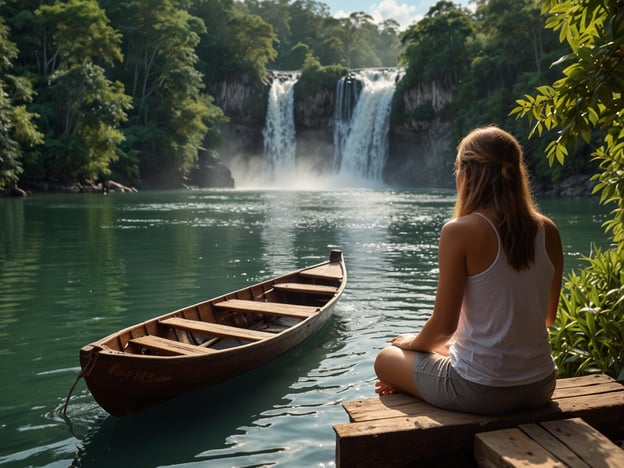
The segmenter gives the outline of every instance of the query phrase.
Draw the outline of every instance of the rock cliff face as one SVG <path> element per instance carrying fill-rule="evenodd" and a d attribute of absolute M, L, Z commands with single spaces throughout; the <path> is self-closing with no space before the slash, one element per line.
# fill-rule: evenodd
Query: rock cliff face
<path fill-rule="evenodd" d="M 453 157 L 451 139 L 451 124 L 435 119 L 425 123 L 412 122 L 406 130 L 406 125 L 391 127 L 389 157 L 384 170 L 384 180 L 391 185 L 406 187 L 452 187 L 454 183 L 452 175 Z"/>
<path fill-rule="evenodd" d="M 451 123 L 438 119 L 437 114 L 453 97 L 452 90 L 444 89 L 436 83 L 429 83 L 410 89 L 395 97 L 393 106 L 401 108 L 402 118 L 390 125 L 389 156 L 383 173 L 384 181 L 390 185 L 401 187 L 454 187 L 452 169 L 457 142 L 452 133 Z M 223 129 L 224 144 L 220 151 L 222 162 L 231 169 L 236 168 L 251 173 L 258 173 L 262 167 L 263 153 L 263 133 L 270 82 L 262 83 L 242 78 L 237 81 L 219 84 L 211 90 L 216 102 L 231 120 Z M 321 89 L 309 96 L 295 96 L 295 118 L 297 145 L 296 154 L 297 161 L 304 161 L 305 167 L 318 174 L 331 174 L 334 170 L 333 163 L 334 153 L 332 124 L 335 95 L 335 87 L 328 89 Z M 534 182 L 534 190 L 537 195 L 564 196 L 569 197 L 590 195 L 594 184 L 589 181 L 589 175 L 573 176 L 563 181 L 555 187 Z M 221 187 L 236 184 L 222 166 L 214 170 L 221 179 Z M 203 175 L 210 180 L 211 175 Z"/>
<path fill-rule="evenodd" d="M 309 129 L 326 129 L 331 128 L 334 107 L 335 95 L 335 89 L 321 89 L 311 96 L 295 96 L 295 107 L 294 111 L 295 117 L 295 123 L 298 128 Z"/>
<path fill-rule="evenodd" d="M 267 107 L 267 97 L 270 84 L 260 82 L 245 76 L 241 76 L 234 80 L 218 83 L 212 87 L 210 91 L 215 100 L 215 104 L 220 107 L 223 111 L 233 122 L 248 125 L 252 127 L 263 125 Z"/>
<path fill-rule="evenodd" d="M 221 182 L 216 186 L 231 187 L 236 186 L 236 177 L 232 168 L 252 165 L 263 157 L 263 138 L 262 133 L 267 106 L 267 97 L 270 84 L 252 80 L 245 76 L 241 76 L 234 80 L 218 83 L 209 90 L 215 99 L 215 104 L 221 108 L 230 121 L 221 129 L 223 144 L 219 151 L 220 156 L 219 161 L 225 167 L 217 167 L 215 171 L 202 175 L 203 180 L 212 180 L 221 177 Z"/>
<path fill-rule="evenodd" d="M 389 155 L 384 174 L 385 181 L 390 184 L 409 187 L 420 186 L 444 186 L 452 184 L 451 173 L 454 143 L 450 141 L 450 125 L 430 116 L 428 120 L 411 118 L 391 126 L 389 140 Z M 253 167 L 262 159 L 264 118 L 270 83 L 256 83 L 242 79 L 236 82 L 222 83 L 214 88 L 215 103 L 221 107 L 231 120 L 223 130 L 224 144 L 220 152 L 225 165 Z M 298 161 L 305 160 L 307 167 L 320 173 L 331 173 L 333 169 L 333 134 L 332 121 L 336 88 L 319 90 L 312 96 L 295 96 L 295 118 Z M 395 99 L 400 100 L 407 116 L 417 115 L 418 110 L 428 106 L 437 112 L 453 95 L 434 84 L 412 89 Z"/>
<path fill-rule="evenodd" d="M 452 91 L 445 89 L 433 82 L 410 89 L 395 97 L 395 102 L 401 105 L 405 119 L 391 126 L 389 158 L 384 173 L 385 179 L 389 184 L 412 187 L 452 187 L 454 182 L 451 174 L 454 158 L 454 145 L 451 124 L 435 116 L 447 104 L 452 101 L 453 96 Z"/>

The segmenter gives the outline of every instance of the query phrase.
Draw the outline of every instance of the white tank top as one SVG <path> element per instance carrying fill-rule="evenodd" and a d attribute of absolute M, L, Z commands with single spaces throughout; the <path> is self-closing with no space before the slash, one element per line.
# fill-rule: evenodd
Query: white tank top
<path fill-rule="evenodd" d="M 510 266 L 502 246 L 498 231 L 492 222 L 481 213 L 474 213 L 485 219 L 496 232 L 498 243 L 498 253 L 492 264 L 484 271 L 476 275 L 468 276 L 458 325 L 450 349 L 451 364 L 461 377 L 467 380 L 485 385 L 501 387 L 527 384 L 539 381 L 551 375 L 555 368 L 545 323 L 548 310 L 549 293 L 554 272 L 554 267 L 548 256 L 545 245 L 545 228 L 540 224 L 535 241 L 535 262 L 527 269 L 516 271 Z"/>

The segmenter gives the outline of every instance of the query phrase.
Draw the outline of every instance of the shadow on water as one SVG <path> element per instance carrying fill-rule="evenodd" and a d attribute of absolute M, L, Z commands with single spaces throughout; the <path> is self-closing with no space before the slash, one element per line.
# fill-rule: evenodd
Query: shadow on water
<path fill-rule="evenodd" d="M 232 445 L 228 440 L 233 434 L 244 434 L 246 427 L 254 426 L 263 412 L 285 405 L 285 400 L 289 399 L 298 380 L 314 371 L 329 355 L 338 351 L 344 346 L 344 337 L 347 332 L 347 325 L 333 315 L 324 328 L 301 345 L 267 364 L 244 375 L 202 391 L 187 395 L 146 411 L 120 418 L 109 416 L 83 436 L 71 467 L 104 467 L 119 466 L 148 467 L 189 463 L 199 463 L 198 455 L 203 452 L 222 449 Z"/>

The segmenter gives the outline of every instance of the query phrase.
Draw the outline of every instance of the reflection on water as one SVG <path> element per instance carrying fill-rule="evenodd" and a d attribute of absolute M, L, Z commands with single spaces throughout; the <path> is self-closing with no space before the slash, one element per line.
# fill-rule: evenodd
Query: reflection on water
<path fill-rule="evenodd" d="M 373 360 L 378 350 L 397 333 L 418 329 L 429 315 L 436 288 L 437 239 L 440 228 L 452 213 L 453 193 L 446 191 L 401 192 L 373 189 L 329 191 L 226 191 L 162 192 L 132 194 L 35 196 L 22 200 L 0 200 L 0 380 L 4 383 L 0 404 L 0 465 L 5 466 L 292 466 L 329 466 L 335 457 L 332 425 L 347 420 L 341 402 L 373 396 Z M 252 373 L 138 415 L 120 419 L 109 417 L 94 401 L 82 381 L 68 405 L 69 423 L 61 417 L 64 400 L 78 372 L 78 348 L 120 328 L 324 259 L 332 248 L 342 249 L 347 262 L 349 283 L 329 325 L 302 346 Z M 588 253 L 590 241 L 600 241 L 604 214 L 589 200 L 549 200 L 542 203 L 543 210 L 555 218 L 561 229 L 568 267 L 576 266 L 578 252 Z"/>

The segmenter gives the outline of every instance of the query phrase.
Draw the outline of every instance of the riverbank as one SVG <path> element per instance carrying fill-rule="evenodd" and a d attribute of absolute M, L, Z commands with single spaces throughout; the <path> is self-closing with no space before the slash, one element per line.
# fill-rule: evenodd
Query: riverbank
<path fill-rule="evenodd" d="M 0 189 L 0 197 L 24 197 L 34 193 L 92 193 L 137 192 L 141 189 L 132 186 L 128 186 L 112 180 L 107 180 L 102 182 L 95 182 L 62 184 L 53 182 L 31 182 L 21 183 L 19 187 Z M 559 197 L 564 198 L 591 197 L 595 182 L 590 180 L 590 175 L 574 175 L 555 185 L 549 185 L 537 182 L 533 182 L 534 195 L 538 197 Z M 223 188 L 224 184 L 220 184 L 202 186 L 202 188 Z M 198 187 L 197 185 L 178 187 L 182 189 L 188 189 Z M 228 188 L 235 188 L 234 180 L 230 175 L 231 184 Z M 401 187 L 408 189 L 421 187 Z M 152 189 L 159 190 L 158 186 Z"/>
<path fill-rule="evenodd" d="M 99 182 L 75 182 L 67 184 L 52 182 L 26 182 L 20 183 L 20 186 L 4 189 L 0 189 L 0 196 L 5 197 L 24 197 L 34 193 L 98 193 L 121 192 L 139 192 L 135 187 L 127 186 L 115 181 L 109 180 Z"/>

